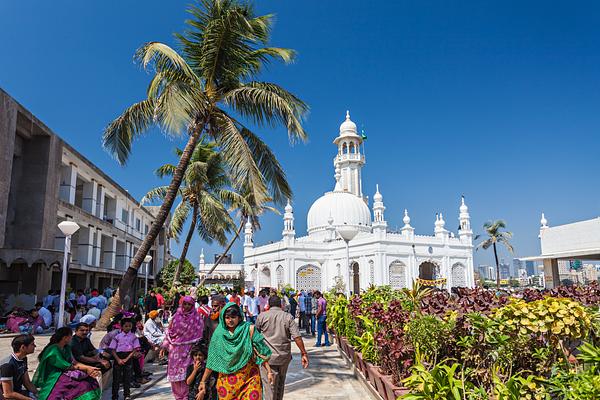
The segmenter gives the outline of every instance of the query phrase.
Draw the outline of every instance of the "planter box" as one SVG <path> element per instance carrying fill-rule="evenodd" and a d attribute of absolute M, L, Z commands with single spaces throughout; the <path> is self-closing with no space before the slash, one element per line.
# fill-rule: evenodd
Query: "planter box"
<path fill-rule="evenodd" d="M 367 368 L 366 362 L 363 358 L 361 353 L 357 351 L 354 354 L 354 362 L 356 367 L 363 375 L 368 380 L 369 372 Z"/>
<path fill-rule="evenodd" d="M 375 377 L 379 370 L 379 367 L 372 364 L 368 362 L 366 362 L 366 368 L 368 372 L 368 380 L 371 385 L 375 388 L 376 388 L 375 381 Z"/>
<path fill-rule="evenodd" d="M 406 388 L 397 386 L 393 383 L 392 375 L 382 375 L 382 381 L 384 385 L 386 395 L 383 399 L 390 400 L 396 400 L 398 396 L 408 393 L 410 389 Z"/>
<path fill-rule="evenodd" d="M 382 399 L 386 400 L 387 398 L 386 399 L 387 394 L 385 384 L 383 380 L 384 376 L 379 368 L 375 367 L 373 370 L 373 376 L 374 386 L 377 391 L 378 392 Z"/>

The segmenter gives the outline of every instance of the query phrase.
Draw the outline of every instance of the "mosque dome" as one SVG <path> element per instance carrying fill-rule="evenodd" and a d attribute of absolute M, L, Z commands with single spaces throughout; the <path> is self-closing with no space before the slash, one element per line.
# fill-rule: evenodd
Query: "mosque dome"
<path fill-rule="evenodd" d="M 338 191 L 333 191 L 325 194 L 314 202 L 308 212 L 307 221 L 308 234 L 310 235 L 316 232 L 323 231 L 329 226 L 329 219 L 332 218 L 334 227 L 345 225 L 356 226 L 359 231 L 370 232 L 371 222 L 371 216 L 370 211 L 367 205 L 360 197 L 348 192 Z"/>

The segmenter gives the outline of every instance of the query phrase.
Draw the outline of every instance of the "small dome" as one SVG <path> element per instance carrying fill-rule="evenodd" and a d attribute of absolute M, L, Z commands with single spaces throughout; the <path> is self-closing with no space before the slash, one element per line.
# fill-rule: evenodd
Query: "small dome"
<path fill-rule="evenodd" d="M 464 200 L 464 195 L 461 199 L 460 213 L 466 213 L 468 212 L 468 208 Z"/>
<path fill-rule="evenodd" d="M 375 193 L 373 198 L 375 202 L 382 202 L 383 198 L 383 197 L 379 191 L 378 184 L 376 186 L 376 193 Z"/>
<path fill-rule="evenodd" d="M 340 125 L 340 134 L 342 134 L 345 132 L 353 132 L 355 135 L 357 132 L 357 127 L 356 125 L 350 118 L 349 110 L 347 110 L 346 117 L 345 121 Z"/>
<path fill-rule="evenodd" d="M 403 220 L 404 224 L 408 226 L 409 225 L 411 220 L 408 214 L 408 212 L 406 208 L 404 211 L 404 215 Z"/>
<path fill-rule="evenodd" d="M 288 198 L 287 205 L 285 207 L 285 211 L 286 213 L 290 213 L 294 210 L 293 209 L 289 201 L 289 200 Z"/>
<path fill-rule="evenodd" d="M 310 235 L 316 232 L 323 231 L 329 226 L 329 219 L 333 218 L 333 226 L 338 227 L 344 225 L 349 225 L 357 227 L 359 231 L 370 232 L 371 220 L 370 210 L 366 204 L 360 197 L 348 192 L 329 192 L 324 195 L 315 201 L 309 210 L 307 217 L 307 226 L 308 234 Z"/>

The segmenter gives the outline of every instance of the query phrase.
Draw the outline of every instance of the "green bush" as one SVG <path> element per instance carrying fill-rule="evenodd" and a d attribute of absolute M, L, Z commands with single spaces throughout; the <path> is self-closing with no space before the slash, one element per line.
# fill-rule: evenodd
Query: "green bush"
<path fill-rule="evenodd" d="M 160 270 L 157 276 L 157 281 L 159 286 L 165 285 L 171 287 L 173 283 L 175 269 L 179 262 L 180 261 L 176 259 L 171 261 L 164 267 Z M 190 285 L 197 278 L 195 268 L 187 258 L 184 263 L 183 268 L 181 272 L 179 281 L 184 285 Z"/>

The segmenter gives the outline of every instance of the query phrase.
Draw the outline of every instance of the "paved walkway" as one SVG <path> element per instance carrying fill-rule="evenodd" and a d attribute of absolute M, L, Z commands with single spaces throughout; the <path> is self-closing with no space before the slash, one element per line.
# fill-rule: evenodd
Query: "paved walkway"
<path fill-rule="evenodd" d="M 370 399 L 371 395 L 364 389 L 354 376 L 352 371 L 339 354 L 335 344 L 329 347 L 314 347 L 314 338 L 306 336 L 304 340 L 309 355 L 310 365 L 308 369 L 302 370 L 298 348 L 292 343 L 294 358 L 291 362 L 286 381 L 286 390 L 284 398 L 288 400 L 331 400 Z M 169 385 L 165 378 L 166 366 L 148 365 L 147 369 L 154 373 L 152 381 L 141 388 L 132 390 L 132 397 L 159 400 L 173 400 Z M 36 340 L 38 347 L 36 353 L 29 357 L 29 364 L 31 375 L 37 364 L 37 356 L 50 337 L 37 335 Z M 10 355 L 10 338 L 0 338 L 0 356 Z M 92 337 L 95 344 L 99 342 L 102 336 L 102 332 L 95 331 Z M 110 400 L 112 395 L 108 387 L 103 396 L 103 400 Z"/>

